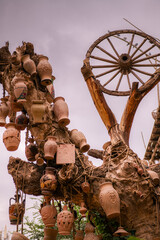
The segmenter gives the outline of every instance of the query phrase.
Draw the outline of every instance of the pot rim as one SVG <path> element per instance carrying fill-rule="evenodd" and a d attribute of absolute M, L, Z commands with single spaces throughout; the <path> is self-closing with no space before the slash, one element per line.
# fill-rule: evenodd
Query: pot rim
<path fill-rule="evenodd" d="M 65 98 L 61 96 L 57 97 L 56 97 L 53 102 L 55 103 L 56 101 L 62 99 L 64 102 L 65 100 Z"/>
<path fill-rule="evenodd" d="M 100 188 L 100 190 L 103 186 L 108 185 L 112 185 L 113 186 L 111 181 L 107 181 L 103 183 L 99 186 Z"/>

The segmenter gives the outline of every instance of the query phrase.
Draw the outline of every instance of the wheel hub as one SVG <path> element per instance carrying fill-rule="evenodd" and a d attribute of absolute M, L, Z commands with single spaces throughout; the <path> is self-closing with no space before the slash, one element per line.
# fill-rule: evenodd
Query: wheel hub
<path fill-rule="evenodd" d="M 132 61 L 130 55 L 126 53 L 122 54 L 121 54 L 119 58 L 119 64 L 121 68 L 121 71 L 122 69 L 125 75 L 127 71 L 130 72 L 130 68 L 132 64 Z"/>

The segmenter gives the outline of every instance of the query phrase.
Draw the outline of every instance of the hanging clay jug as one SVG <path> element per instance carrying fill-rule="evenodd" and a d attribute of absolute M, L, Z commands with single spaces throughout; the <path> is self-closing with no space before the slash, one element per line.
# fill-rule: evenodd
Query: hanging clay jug
<path fill-rule="evenodd" d="M 44 158 L 47 160 L 53 160 L 54 156 L 57 151 L 57 148 L 56 137 L 52 136 L 48 136 L 47 139 L 47 140 L 44 145 Z"/>
<path fill-rule="evenodd" d="M 64 205 L 63 209 L 64 210 L 60 212 L 57 217 L 57 223 L 58 231 L 60 235 L 70 235 L 71 233 L 71 231 L 73 226 L 74 220 L 74 216 L 71 212 L 67 210 L 67 205 Z"/>
<path fill-rule="evenodd" d="M 16 128 L 19 130 L 24 130 L 27 126 L 29 122 L 29 120 L 27 116 L 25 115 L 27 114 L 22 113 L 21 114 L 17 116 L 15 121 L 16 125 Z"/>
<path fill-rule="evenodd" d="M 44 160 L 40 155 L 39 153 L 35 155 L 36 164 L 39 166 L 43 166 L 44 164 Z"/>
<path fill-rule="evenodd" d="M 6 102 L 7 102 L 8 99 L 6 98 L 1 98 L 0 111 L 0 126 L 5 126 L 6 122 L 6 118 L 9 112 L 9 108 Z"/>
<path fill-rule="evenodd" d="M 147 170 L 147 171 L 150 176 L 152 180 L 154 185 L 156 186 L 159 185 L 159 177 L 157 173 L 156 172 L 151 170 Z"/>
<path fill-rule="evenodd" d="M 90 184 L 86 181 L 82 183 L 81 186 L 83 192 L 87 194 L 90 192 Z"/>
<path fill-rule="evenodd" d="M 83 202 L 81 202 L 81 205 L 79 206 L 81 206 L 79 211 L 82 216 L 82 217 L 86 217 L 86 214 L 87 210 L 85 206 L 85 203 Z"/>
<path fill-rule="evenodd" d="M 52 77 L 52 67 L 48 61 L 48 57 L 44 56 L 42 56 L 39 58 L 39 62 L 37 66 L 37 71 L 39 75 L 41 80 L 41 84 L 45 86 L 49 85 L 50 83 L 51 85 L 52 79 L 51 81 Z"/>
<path fill-rule="evenodd" d="M 54 227 L 56 222 L 57 211 L 54 205 L 54 201 L 52 201 L 52 206 L 50 202 L 50 197 L 45 197 L 45 199 L 44 206 L 40 209 L 40 213 L 42 217 L 42 220 L 43 222 L 46 227 Z"/>
<path fill-rule="evenodd" d="M 18 148 L 20 141 L 20 133 L 16 128 L 16 127 L 15 123 L 9 123 L 5 125 L 6 129 L 4 133 L 3 134 L 3 142 L 8 151 L 16 151 Z"/>
<path fill-rule="evenodd" d="M 22 56 L 21 61 L 22 59 L 23 67 L 27 73 L 28 73 L 32 76 L 30 77 L 35 77 L 37 73 L 36 71 L 36 67 L 35 62 L 31 59 L 29 54 L 25 54 L 27 55 Z"/>
<path fill-rule="evenodd" d="M 47 90 L 48 90 L 47 95 L 46 97 L 48 102 L 51 103 L 54 101 L 55 95 L 55 91 L 54 86 L 55 85 L 51 84 L 46 86 Z"/>
<path fill-rule="evenodd" d="M 19 203 L 19 195 L 17 200 L 16 198 L 16 195 L 15 194 L 15 198 L 10 198 L 9 203 L 9 216 L 10 224 L 13 225 L 21 224 L 22 220 L 23 220 L 24 210 L 24 205 L 23 203 Z M 12 204 L 12 200 L 16 201 L 15 202 L 15 203 Z"/>
<path fill-rule="evenodd" d="M 68 125 L 70 122 L 69 117 L 68 119 L 69 112 L 67 103 L 66 103 L 64 98 L 62 97 L 58 97 L 54 99 L 54 102 L 53 111 L 57 119 L 58 123 L 58 125 L 63 127 Z"/>
<path fill-rule="evenodd" d="M 43 123 L 45 119 L 44 116 L 45 116 L 45 112 L 46 106 L 45 106 L 43 101 L 41 100 L 33 100 L 32 102 L 31 111 L 33 118 L 33 122 L 36 123 Z"/>
<path fill-rule="evenodd" d="M 17 102 L 24 103 L 22 102 L 26 102 L 27 92 L 28 92 L 27 85 L 26 86 L 25 81 L 23 77 L 17 77 L 17 76 L 13 78 L 12 83 L 14 86 L 14 94 L 17 100 Z"/>
<path fill-rule="evenodd" d="M 53 195 L 53 192 L 56 190 L 57 186 L 57 180 L 55 174 L 54 175 L 55 169 L 52 167 L 46 167 L 45 172 L 45 174 L 41 177 L 40 181 L 40 185 L 42 194 L 48 196 Z"/>
<path fill-rule="evenodd" d="M 35 156 L 38 152 L 38 149 L 36 144 L 32 143 L 31 143 L 25 147 L 25 154 L 28 161 L 35 161 Z"/>
<path fill-rule="evenodd" d="M 85 235 L 84 240 L 99 240 L 99 238 L 95 233 L 95 228 L 90 224 L 92 223 L 86 223 L 85 230 Z"/>
<path fill-rule="evenodd" d="M 75 144 L 78 148 L 79 147 L 82 152 L 87 152 L 89 150 L 90 146 L 89 143 L 88 145 L 85 137 L 84 134 L 76 129 L 73 129 L 70 134 L 71 134 L 71 139 Z"/>
<path fill-rule="evenodd" d="M 82 230 L 76 230 L 75 240 L 83 240 L 84 238 L 84 234 Z"/>
<path fill-rule="evenodd" d="M 22 234 L 18 232 L 13 232 L 11 239 L 12 240 L 29 240 L 27 237 Z"/>
<path fill-rule="evenodd" d="M 44 229 L 44 240 L 56 240 L 57 234 L 58 234 L 58 230 L 46 227 Z"/>
<path fill-rule="evenodd" d="M 120 200 L 119 196 L 117 192 L 113 187 L 111 182 L 106 182 L 100 185 L 99 201 L 101 206 L 106 214 L 106 216 L 110 219 L 117 217 L 120 215 Z"/>

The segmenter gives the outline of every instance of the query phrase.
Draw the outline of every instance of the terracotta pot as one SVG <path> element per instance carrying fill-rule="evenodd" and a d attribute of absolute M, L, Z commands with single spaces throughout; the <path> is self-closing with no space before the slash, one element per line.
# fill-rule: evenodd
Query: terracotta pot
<path fill-rule="evenodd" d="M 26 85 L 23 77 L 14 77 L 14 80 L 13 78 L 12 82 L 14 86 L 14 94 L 17 100 L 17 102 L 24 103 L 22 102 L 26 102 L 27 92 L 28 92 L 27 85 Z"/>
<path fill-rule="evenodd" d="M 44 240 L 56 240 L 57 234 L 58 234 L 58 230 L 50 228 L 45 227 L 44 230 Z"/>
<path fill-rule="evenodd" d="M 84 238 L 84 234 L 82 230 L 76 230 L 75 240 L 83 240 Z"/>
<path fill-rule="evenodd" d="M 16 51 L 14 51 L 11 57 L 11 60 L 12 64 L 17 65 L 19 65 L 21 60 L 20 54 Z"/>
<path fill-rule="evenodd" d="M 38 152 L 38 149 L 36 145 L 37 144 L 31 143 L 25 147 L 25 154 L 28 161 L 35 161 L 35 156 Z"/>
<path fill-rule="evenodd" d="M 120 215 L 120 200 L 119 196 L 117 192 L 113 187 L 111 182 L 106 182 L 100 185 L 99 201 L 103 209 L 106 214 L 106 216 L 110 219 L 117 217 Z"/>
<path fill-rule="evenodd" d="M 21 224 L 22 220 L 23 220 L 24 212 L 24 207 L 23 203 L 16 202 L 16 198 L 10 198 L 9 203 L 9 216 L 10 224 L 13 225 Z M 14 203 L 10 202 L 13 200 L 14 200 Z"/>
<path fill-rule="evenodd" d="M 46 106 L 45 106 L 43 101 L 41 100 L 33 100 L 32 102 L 31 111 L 33 118 L 33 122 L 36 123 L 43 123 L 45 119 L 44 116 L 45 116 L 45 112 Z"/>
<path fill-rule="evenodd" d="M 113 236 L 118 236 L 118 237 L 122 236 L 126 236 L 131 235 L 125 230 L 124 229 L 124 228 L 120 226 L 120 228 L 119 226 L 117 231 L 113 233 Z"/>
<path fill-rule="evenodd" d="M 41 208 L 40 213 L 42 217 L 42 220 L 45 226 L 48 227 L 54 227 L 56 222 L 57 211 L 54 205 L 54 203 L 52 200 L 52 206 L 50 203 L 49 198 L 46 197 L 45 199 L 44 206 Z"/>
<path fill-rule="evenodd" d="M 86 181 L 82 183 L 81 186 L 82 189 L 84 193 L 88 194 L 90 191 L 90 184 Z"/>
<path fill-rule="evenodd" d="M 23 104 L 19 102 L 17 102 L 16 98 L 14 98 L 11 96 L 10 95 L 7 102 L 8 108 L 9 106 L 9 111 L 18 112 L 23 110 Z"/>
<path fill-rule="evenodd" d="M 37 66 L 37 71 L 39 75 L 41 80 L 41 84 L 45 86 L 48 85 L 50 85 L 52 81 L 51 78 L 52 80 L 52 67 L 48 61 L 48 57 L 44 56 L 42 56 L 39 58 L 39 62 Z"/>
<path fill-rule="evenodd" d="M 64 98 L 62 97 L 58 97 L 54 99 L 54 102 L 53 111 L 57 119 L 58 123 L 58 125 L 63 127 L 68 125 L 70 122 L 69 117 L 68 119 L 69 112 L 67 103 L 66 103 Z"/>
<path fill-rule="evenodd" d="M 16 128 L 19 130 L 24 130 L 27 126 L 29 122 L 29 120 L 27 116 L 23 113 L 21 113 L 21 114 L 17 116 L 15 121 L 16 125 Z"/>
<path fill-rule="evenodd" d="M 85 235 L 84 240 L 99 240 L 99 237 L 93 232 L 95 232 L 95 228 L 89 223 L 86 223 L 85 231 Z"/>
<path fill-rule="evenodd" d="M 147 171 L 150 176 L 152 180 L 154 185 L 156 186 L 159 185 L 159 177 L 157 173 L 151 170 L 147 170 Z"/>
<path fill-rule="evenodd" d="M 0 113 L 0 126 L 5 126 L 6 122 L 6 118 L 9 112 L 9 108 L 6 102 L 7 102 L 7 98 L 1 98 Z"/>
<path fill-rule="evenodd" d="M 55 95 L 55 91 L 54 86 L 55 85 L 51 84 L 47 86 L 46 87 L 48 91 L 47 96 L 46 97 L 48 102 L 51 103 L 54 101 Z"/>
<path fill-rule="evenodd" d="M 41 177 L 40 181 L 40 185 L 42 193 L 42 194 L 47 196 L 47 195 L 49 196 L 54 194 L 52 193 L 56 190 L 57 186 L 57 181 L 56 177 L 54 173 L 55 169 L 51 167 L 46 167 L 45 172 L 45 174 Z"/>
<path fill-rule="evenodd" d="M 56 137 L 52 136 L 48 136 L 47 139 L 47 140 L 44 145 L 44 158 L 48 160 L 53 160 L 54 157 L 56 152 L 57 152 L 57 148 Z"/>
<path fill-rule="evenodd" d="M 81 206 L 79 211 L 82 216 L 82 217 L 86 217 L 87 208 L 86 210 L 85 205 L 85 203 L 83 202 L 81 202 Z"/>
<path fill-rule="evenodd" d="M 36 163 L 38 166 L 43 166 L 44 164 L 44 159 L 38 154 L 35 155 Z"/>
<path fill-rule="evenodd" d="M 66 205 L 63 207 L 63 211 L 60 212 L 57 217 L 57 224 L 58 230 L 60 235 L 70 235 L 71 233 L 71 232 L 73 225 L 74 221 L 74 217 L 72 213 L 71 212 L 67 210 L 67 206 Z"/>
<path fill-rule="evenodd" d="M 20 141 L 20 132 L 17 130 L 15 126 L 16 126 L 15 123 L 9 123 L 7 124 L 6 125 L 6 129 L 4 133 L 3 134 L 3 142 L 8 151 L 16 151 L 18 148 Z"/>
<path fill-rule="evenodd" d="M 85 137 L 84 134 L 76 129 L 73 129 L 71 132 L 71 139 L 75 144 L 78 148 L 79 147 L 82 152 L 87 152 L 89 150 L 90 146 L 89 143 L 88 145 Z"/>
<path fill-rule="evenodd" d="M 12 240 L 30 240 L 22 234 L 18 232 L 13 232 L 11 239 Z"/>
<path fill-rule="evenodd" d="M 31 59 L 29 54 L 25 54 L 27 55 L 22 56 L 21 61 L 22 59 L 23 67 L 27 73 L 29 73 L 32 77 L 36 76 L 37 72 L 36 71 L 36 67 L 35 62 Z"/>

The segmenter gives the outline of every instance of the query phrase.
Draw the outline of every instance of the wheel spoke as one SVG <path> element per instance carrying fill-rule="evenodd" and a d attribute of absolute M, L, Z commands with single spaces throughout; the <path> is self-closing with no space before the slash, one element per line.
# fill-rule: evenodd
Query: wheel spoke
<path fill-rule="evenodd" d="M 119 59 L 119 55 L 112 43 L 110 39 L 108 37 L 107 39 L 115 53 L 116 53 L 116 54 Z"/>
<path fill-rule="evenodd" d="M 139 77 L 136 73 L 131 70 L 130 70 L 133 75 L 142 83 L 143 86 L 144 84 L 144 83 Z"/>
<path fill-rule="evenodd" d="M 146 41 L 148 39 L 144 39 L 143 41 L 139 46 L 138 48 L 137 46 L 137 48 L 133 53 L 131 56 L 131 58 L 135 55 L 137 51 L 141 48 Z"/>
<path fill-rule="evenodd" d="M 134 62 L 133 63 L 133 64 L 138 63 L 142 61 L 144 61 L 155 57 L 160 56 L 160 53 L 154 55 L 152 55 L 138 60 Z"/>
<path fill-rule="evenodd" d="M 104 87 L 108 84 L 119 74 L 121 70 L 118 71 L 113 75 L 111 79 L 110 79 L 102 86 Z"/>
<path fill-rule="evenodd" d="M 153 76 L 153 74 L 140 70 L 136 68 L 132 67 L 132 70 L 136 71 L 143 74 L 150 76 Z"/>
<path fill-rule="evenodd" d="M 152 45 L 152 46 L 140 54 L 131 60 L 134 62 L 137 58 L 138 58 L 145 54 L 149 51 L 154 47 L 156 46 L 154 45 Z"/>
<path fill-rule="evenodd" d="M 126 72 L 127 76 L 127 82 L 128 80 L 129 89 L 131 89 L 131 86 L 129 76 L 128 71 Z"/>
<path fill-rule="evenodd" d="M 94 59 L 102 61 L 111 63 L 116 64 L 117 64 L 117 62 L 106 59 L 99 57 L 91 55 L 90 57 Z"/>
<path fill-rule="evenodd" d="M 107 71 L 95 76 L 97 78 L 105 75 L 114 71 L 118 70 L 120 68 L 118 67 L 116 68 L 114 68 L 108 71 Z"/>
<path fill-rule="evenodd" d="M 134 36 L 136 35 L 133 34 L 131 39 L 128 51 L 128 54 L 130 54 L 131 48 L 133 44 Z"/>
<path fill-rule="evenodd" d="M 160 64 L 133 64 L 134 67 L 160 67 Z"/>
<path fill-rule="evenodd" d="M 96 46 L 96 48 L 97 48 L 108 55 L 109 56 L 117 61 L 119 60 L 111 54 L 101 47 L 100 46 Z"/>
<path fill-rule="evenodd" d="M 110 68 L 117 67 L 117 65 L 93 65 L 91 66 L 92 70 L 94 68 Z"/>
<path fill-rule="evenodd" d="M 122 70 L 121 75 L 118 82 L 116 89 L 117 92 L 118 90 L 123 76 L 123 72 Z"/>

